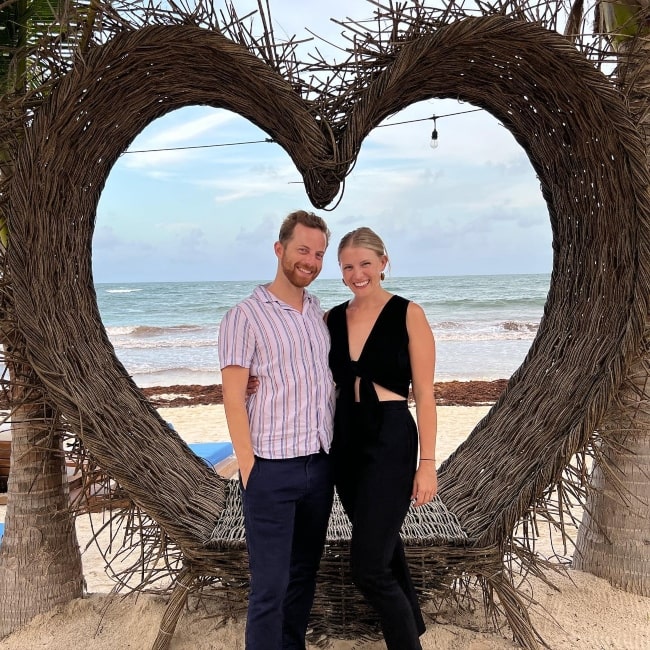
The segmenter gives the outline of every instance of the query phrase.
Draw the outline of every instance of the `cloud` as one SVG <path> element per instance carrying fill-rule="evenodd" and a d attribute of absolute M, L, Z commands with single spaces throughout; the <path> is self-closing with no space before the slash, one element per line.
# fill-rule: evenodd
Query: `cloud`
<path fill-rule="evenodd" d="M 277 194 L 294 194 L 296 189 L 293 185 L 299 185 L 302 192 L 302 178 L 291 162 L 278 164 L 269 162 L 265 164 L 256 164 L 250 168 L 231 170 L 230 174 L 220 174 L 211 178 L 195 181 L 196 185 L 218 191 L 213 194 L 213 201 L 218 204 L 229 203 L 259 197 Z"/>
<path fill-rule="evenodd" d="M 95 231 L 93 241 L 93 247 L 100 250 L 107 251 L 119 249 L 124 244 L 124 240 L 118 235 L 113 227 L 109 226 L 100 226 Z"/>
<path fill-rule="evenodd" d="M 522 148 L 493 116 L 456 101 L 435 99 L 416 104 L 387 119 L 386 123 L 405 121 L 410 123 L 373 129 L 364 142 L 358 160 L 346 180 L 342 199 L 333 211 L 318 210 L 332 229 L 332 243 L 325 261 L 322 277 L 339 277 L 335 249 L 340 237 L 355 226 L 370 225 L 387 241 L 395 275 L 549 271 L 552 258 L 550 224 L 536 175 Z M 300 175 L 284 150 L 274 143 L 123 155 L 111 174 L 100 203 L 94 249 L 97 274 L 122 280 L 269 279 L 275 273 L 276 261 L 272 249 L 282 217 L 295 208 L 311 209 Z M 131 149 L 161 148 L 263 140 L 267 135 L 242 117 L 224 110 L 194 106 L 170 113 L 148 126 L 132 144 Z M 287 0 L 274 0 L 272 8 L 276 36 L 308 36 L 305 27 L 339 44 L 341 27 L 329 21 L 330 16 L 370 17 L 375 8 L 364 0 L 336 0 L 326 3 L 297 3 Z M 329 58 L 348 56 L 316 40 L 300 46 L 301 55 L 318 47 Z M 434 114 L 438 116 L 439 147 L 433 151 L 429 146 Z M 239 15 L 258 8 L 256 0 L 238 0 Z"/>
<path fill-rule="evenodd" d="M 185 146 L 202 146 L 207 144 L 205 138 L 211 133 L 215 143 L 219 143 L 224 128 L 239 120 L 245 122 L 241 117 L 234 113 L 225 110 L 198 108 L 194 107 L 184 112 L 176 111 L 155 121 L 133 142 L 123 157 L 124 165 L 129 168 L 149 170 L 154 167 L 178 165 L 198 158 L 203 149 L 184 149 L 180 148 L 169 151 L 159 151 L 163 149 Z M 182 117 L 189 114 L 197 117 Z"/>
<path fill-rule="evenodd" d="M 189 121 L 181 121 L 170 126 L 152 135 L 148 140 L 148 144 L 152 147 L 163 147 L 195 140 L 200 136 L 219 129 L 224 126 L 240 118 L 237 114 L 228 111 L 212 109 L 213 111 Z"/>
<path fill-rule="evenodd" d="M 133 170 L 142 170 L 149 176 L 153 178 L 165 179 L 176 175 L 174 169 L 190 161 L 196 157 L 196 153 L 192 150 L 154 151 L 149 151 L 145 152 L 139 149 L 132 152 L 128 151 L 124 153 L 121 159 L 122 164 L 127 168 Z M 145 144 L 143 147 L 148 148 Z"/>
<path fill-rule="evenodd" d="M 265 215 L 252 227 L 241 227 L 234 238 L 237 245 L 246 248 L 251 246 L 256 247 L 261 245 L 266 246 L 276 241 L 279 230 L 281 219 L 277 219 L 269 215 Z"/>

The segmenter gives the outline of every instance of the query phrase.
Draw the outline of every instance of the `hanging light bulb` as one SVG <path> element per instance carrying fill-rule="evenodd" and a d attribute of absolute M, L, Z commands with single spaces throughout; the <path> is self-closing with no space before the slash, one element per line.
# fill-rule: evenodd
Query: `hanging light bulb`
<path fill-rule="evenodd" d="M 439 143 L 438 140 L 438 134 L 436 122 L 436 118 L 437 117 L 433 116 L 434 126 L 432 133 L 430 142 L 430 146 L 433 150 L 437 148 Z"/>

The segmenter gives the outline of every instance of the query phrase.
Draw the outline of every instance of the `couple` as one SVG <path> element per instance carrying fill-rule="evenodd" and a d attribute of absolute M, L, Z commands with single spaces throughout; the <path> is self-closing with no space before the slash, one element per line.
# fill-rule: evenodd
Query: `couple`
<path fill-rule="evenodd" d="M 421 306 L 386 291 L 381 285 L 388 260 L 382 240 L 370 228 L 359 228 L 345 235 L 338 246 L 338 259 L 344 282 L 354 297 L 323 315 L 318 299 L 304 289 L 319 275 L 330 234 L 323 219 L 308 211 L 294 211 L 283 221 L 274 249 L 278 262 L 276 277 L 270 284 L 258 286 L 251 296 L 227 312 L 220 326 L 219 349 L 226 419 L 239 467 L 251 579 L 246 632 L 246 650 L 304 650 L 306 633 L 333 497 L 333 482 L 352 524 L 350 559 L 353 581 L 378 614 L 388 650 L 417 650 L 425 628 L 398 533 L 411 503 L 420 506 L 432 500 L 437 490 L 435 454 L 436 412 L 433 389 L 436 344 Z M 416 403 L 417 426 L 408 409 L 407 401 L 411 381 Z M 249 376 L 257 377 L 257 390 L 247 398 Z"/>

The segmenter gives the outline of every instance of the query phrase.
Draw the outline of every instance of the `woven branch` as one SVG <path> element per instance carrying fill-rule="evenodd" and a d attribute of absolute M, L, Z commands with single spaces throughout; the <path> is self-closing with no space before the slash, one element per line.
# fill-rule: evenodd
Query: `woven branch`
<path fill-rule="evenodd" d="M 165 581 L 185 568 L 201 584 L 201 575 L 216 579 L 231 603 L 242 603 L 247 577 L 244 550 L 223 531 L 215 548 L 208 543 L 216 524 L 227 510 L 228 482 L 217 477 L 160 418 L 119 363 L 100 320 L 91 274 L 91 243 L 98 200 L 112 166 L 134 138 L 153 120 L 180 107 L 199 104 L 236 111 L 265 130 L 293 158 L 314 206 L 326 206 L 337 196 L 367 134 L 388 116 L 417 101 L 435 97 L 460 98 L 490 112 L 507 127 L 525 151 L 540 180 L 553 231 L 555 257 L 548 300 L 540 328 L 527 357 L 492 410 L 440 469 L 440 497 L 468 539 L 440 541 L 430 529 L 407 534 L 408 552 L 422 594 L 454 598 L 468 576 L 477 576 L 490 609 L 499 606 L 519 643 L 530 649 L 538 642 L 513 579 L 516 572 L 537 571 L 532 545 L 539 519 L 562 527 L 573 500 L 584 495 L 586 464 L 583 455 L 642 341 L 650 278 L 648 176 L 644 149 L 622 98 L 597 66 L 606 60 L 604 49 L 586 38 L 577 48 L 567 40 L 523 19 L 534 15 L 553 24 L 559 14 L 546 5 L 481 4 L 482 17 L 471 17 L 456 3 L 434 11 L 419 3 L 382 5 L 376 2 L 373 23 L 345 23 L 348 60 L 333 66 L 319 56 L 299 62 L 295 39 L 278 45 L 268 29 L 258 36 L 247 17 L 239 20 L 233 7 L 218 15 L 209 4 L 159 6 L 124 3 L 101 7 L 94 36 L 67 74 L 57 48 L 42 49 L 55 78 L 27 98 L 5 98 L 6 113 L 0 134 L 6 153 L 0 180 L 1 209 L 9 224 L 9 249 L 2 252 L 3 278 L 0 287 L 3 339 L 13 341 L 6 360 L 34 368 L 44 403 L 53 405 L 90 459 L 83 468 L 100 467 L 107 488 L 138 505 L 126 513 L 121 549 L 134 560 L 119 583 L 166 589 Z M 330 539 L 332 565 L 323 586 L 326 597 L 315 605 L 318 630 L 330 635 L 373 632 L 345 572 L 347 532 Z"/>

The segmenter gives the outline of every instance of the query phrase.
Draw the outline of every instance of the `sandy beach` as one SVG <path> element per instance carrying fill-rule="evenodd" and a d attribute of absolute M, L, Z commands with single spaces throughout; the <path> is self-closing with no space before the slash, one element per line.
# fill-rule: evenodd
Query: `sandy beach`
<path fill-rule="evenodd" d="M 143 650 L 152 647 L 165 606 L 165 599 L 151 594 L 129 595 L 110 595 L 114 584 L 104 572 L 104 561 L 94 544 L 87 546 L 93 527 L 101 522 L 101 514 L 95 514 L 92 523 L 88 516 L 79 517 L 77 524 L 78 538 L 82 549 L 88 596 L 39 617 L 26 627 L 0 642 L 0 649 L 11 650 L 51 649 L 62 650 L 80 646 L 87 650 Z M 557 591 L 538 581 L 530 582 L 537 605 L 532 612 L 533 622 L 549 646 L 555 650 L 581 649 L 642 649 L 650 647 L 650 599 L 629 594 L 614 588 L 602 579 L 570 569 L 566 575 L 552 575 Z M 483 650 L 515 648 L 506 628 L 502 635 L 492 629 L 479 606 L 475 612 L 459 612 L 453 609 L 435 613 L 424 603 L 424 609 L 430 613 L 428 629 L 422 639 L 423 649 L 448 650 L 454 649 Z M 243 649 L 244 619 L 224 621 L 203 605 L 192 602 L 182 615 L 171 644 L 172 650 Z M 159 408 L 160 415 L 170 422 L 187 442 L 228 440 L 223 407 L 217 404 Z M 439 406 L 438 459 L 443 460 L 457 447 L 490 408 L 486 406 Z M 358 648 L 377 650 L 385 647 L 382 641 L 362 642 L 353 639 L 333 641 L 330 647 L 336 650 Z M 549 553 L 552 545 L 550 539 L 540 538 L 538 547 L 542 553 Z M 158 405 L 173 394 L 158 396 Z M 4 520 L 5 508 L 0 506 L 0 520 Z"/>

